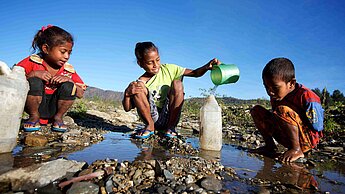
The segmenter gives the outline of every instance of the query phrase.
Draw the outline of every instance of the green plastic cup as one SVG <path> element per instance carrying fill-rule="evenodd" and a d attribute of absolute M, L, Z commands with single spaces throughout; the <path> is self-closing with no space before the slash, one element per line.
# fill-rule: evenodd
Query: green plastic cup
<path fill-rule="evenodd" d="M 225 64 L 221 63 L 223 64 L 213 66 L 212 70 L 211 71 L 211 78 L 212 82 L 216 85 L 221 85 L 225 84 L 234 83 L 238 81 L 239 80 L 240 72 L 237 66 L 233 64 Z"/>

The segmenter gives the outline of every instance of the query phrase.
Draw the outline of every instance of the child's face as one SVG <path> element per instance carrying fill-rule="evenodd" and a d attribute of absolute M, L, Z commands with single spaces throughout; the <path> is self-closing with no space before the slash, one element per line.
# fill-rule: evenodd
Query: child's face
<path fill-rule="evenodd" d="M 153 75 L 157 74 L 159 72 L 160 66 L 160 57 L 157 51 L 158 50 L 151 50 L 146 53 L 141 61 L 138 61 L 139 66 L 143 68 L 148 74 Z"/>
<path fill-rule="evenodd" d="M 265 87 L 267 94 L 273 99 L 279 101 L 281 100 L 288 94 L 292 91 L 294 90 L 295 86 L 296 80 L 294 79 L 286 83 L 286 82 L 281 79 L 282 78 L 276 77 L 270 78 L 264 77 L 263 79 L 263 83 Z"/>
<path fill-rule="evenodd" d="M 42 49 L 46 55 L 45 60 L 48 64 L 53 65 L 62 66 L 69 60 L 72 50 L 73 44 L 69 42 L 67 42 L 65 43 L 51 48 L 50 49 L 48 45 L 42 46 Z"/>

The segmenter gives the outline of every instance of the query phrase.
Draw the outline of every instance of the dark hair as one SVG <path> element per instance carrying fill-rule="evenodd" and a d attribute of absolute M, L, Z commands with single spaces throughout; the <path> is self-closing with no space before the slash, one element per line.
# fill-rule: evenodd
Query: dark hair
<path fill-rule="evenodd" d="M 42 27 L 42 29 L 38 31 L 34 37 L 32 44 L 33 52 L 34 52 L 39 49 L 39 53 L 43 51 L 41 50 L 43 45 L 46 44 L 51 48 L 65 43 L 68 42 L 73 44 L 73 38 L 71 34 L 63 29 L 59 27 L 55 26 L 49 26 L 49 25 L 46 27 Z"/>
<path fill-rule="evenodd" d="M 262 74 L 262 78 L 266 77 L 267 78 L 279 78 L 287 83 L 295 78 L 295 69 L 293 64 L 289 59 L 285 58 L 275 58 L 273 59 L 267 63 L 263 70 Z"/>
<path fill-rule="evenodd" d="M 145 54 L 149 51 L 154 50 L 158 52 L 158 48 L 153 44 L 155 43 L 149 42 L 139 42 L 136 44 L 135 51 L 135 55 L 138 61 L 142 61 L 144 57 Z"/>

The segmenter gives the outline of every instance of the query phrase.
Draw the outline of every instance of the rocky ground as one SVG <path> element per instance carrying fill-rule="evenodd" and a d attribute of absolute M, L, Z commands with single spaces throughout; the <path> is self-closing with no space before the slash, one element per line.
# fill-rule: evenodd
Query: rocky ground
<path fill-rule="evenodd" d="M 50 132 L 50 125 L 43 127 L 41 131 L 33 133 L 19 132 L 19 144 L 26 148 L 21 160 L 17 163 L 18 167 L 5 172 L 0 170 L 0 193 L 24 192 L 29 193 L 115 193 L 229 193 L 231 191 L 222 187 L 224 181 L 235 181 L 254 186 L 261 185 L 266 185 L 267 191 L 275 193 L 294 192 L 300 192 L 301 188 L 290 186 L 278 181 L 274 182 L 263 179 L 247 179 L 239 177 L 233 168 L 225 167 L 217 160 L 206 160 L 198 156 L 198 151 L 185 141 L 183 137 L 176 139 L 167 139 L 157 135 L 144 141 L 138 140 L 138 144 L 143 143 L 157 147 L 161 146 L 173 153 L 189 157 L 175 157 L 164 160 L 155 160 L 129 161 L 119 162 L 115 159 L 101 159 L 91 164 L 60 159 L 55 159 L 63 154 L 79 150 L 103 140 L 103 134 L 110 131 L 123 132 L 128 132 L 134 129 L 140 122 L 135 112 L 125 112 L 120 108 L 114 110 L 111 106 L 105 110 L 90 109 L 81 115 L 71 114 L 64 119 L 70 130 L 65 133 Z M 228 116 L 224 120 L 223 136 L 224 140 L 240 149 L 246 150 L 263 146 L 263 141 L 249 119 L 249 106 L 246 107 L 237 107 L 239 115 L 230 121 Z M 318 148 L 308 155 L 307 159 L 300 161 L 302 165 L 312 167 L 319 162 L 335 161 L 345 163 L 344 146 L 344 133 L 336 136 L 330 136 L 323 139 Z M 191 132 L 190 134 L 198 134 L 199 124 L 197 116 L 183 114 L 178 127 Z M 310 187 L 311 191 L 317 191 L 317 188 Z"/>

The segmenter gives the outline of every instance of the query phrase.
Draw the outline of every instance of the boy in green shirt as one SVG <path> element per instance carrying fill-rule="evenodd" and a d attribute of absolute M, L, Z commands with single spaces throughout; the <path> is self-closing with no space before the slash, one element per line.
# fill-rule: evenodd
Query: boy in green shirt
<path fill-rule="evenodd" d="M 136 44 L 135 53 L 138 65 L 145 70 L 145 73 L 139 77 L 137 81 L 131 82 L 124 92 L 123 105 L 126 112 L 136 107 L 140 116 L 146 125 L 144 129 L 136 133 L 134 137 L 142 139 L 150 137 L 156 129 L 165 131 L 165 136 L 170 137 L 176 137 L 177 135 L 175 128 L 178 122 L 184 100 L 184 91 L 182 81 L 183 76 L 196 77 L 200 77 L 202 76 L 215 65 L 221 64 L 219 60 L 213 59 L 203 66 L 193 70 L 185 68 L 172 64 L 160 64 L 160 58 L 158 48 L 151 42 L 140 42 Z"/>

